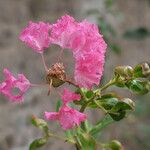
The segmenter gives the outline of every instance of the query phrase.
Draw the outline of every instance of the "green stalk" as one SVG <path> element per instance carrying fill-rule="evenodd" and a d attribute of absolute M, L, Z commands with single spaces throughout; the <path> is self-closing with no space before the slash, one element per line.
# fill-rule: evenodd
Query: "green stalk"
<path fill-rule="evenodd" d="M 81 91 L 81 94 L 83 97 L 83 99 L 84 97 L 86 101 L 81 107 L 80 112 L 84 112 L 84 111 L 90 102 L 94 101 L 94 100 L 97 96 L 98 95 L 102 92 L 100 91 L 102 91 L 115 84 L 116 83 L 116 79 L 114 78 L 107 83 L 107 84 L 96 90 L 93 92 L 95 93 L 91 99 L 87 100 L 87 99 L 83 92 L 82 91 L 83 90 L 79 90 Z M 105 113 L 107 111 L 105 110 L 100 106 L 98 105 Z M 94 102 L 97 104 L 96 101 Z"/>

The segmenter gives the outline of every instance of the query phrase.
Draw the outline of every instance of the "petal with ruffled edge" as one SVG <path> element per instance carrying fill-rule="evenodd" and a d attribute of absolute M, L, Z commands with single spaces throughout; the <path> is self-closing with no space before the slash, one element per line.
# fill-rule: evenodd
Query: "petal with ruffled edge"
<path fill-rule="evenodd" d="M 59 120 L 59 113 L 55 112 L 45 112 L 44 115 L 47 120 Z"/>
<path fill-rule="evenodd" d="M 69 90 L 65 88 L 63 91 L 62 100 L 64 104 L 66 104 L 75 100 L 80 100 L 81 96 L 80 95 L 70 91 Z"/>
<path fill-rule="evenodd" d="M 76 30 L 77 23 L 76 23 L 74 18 L 68 15 L 65 15 L 54 24 L 52 25 L 51 34 L 51 41 L 53 44 L 57 44 L 63 48 L 70 48 L 70 40 L 71 36 Z"/>
<path fill-rule="evenodd" d="M 50 39 L 49 32 L 51 28 L 51 25 L 48 23 L 41 22 L 37 23 L 29 22 L 28 28 L 27 26 L 21 33 L 20 36 L 20 40 L 24 42 L 31 48 L 38 53 L 43 53 L 44 49 L 49 47 L 50 43 Z"/>
<path fill-rule="evenodd" d="M 26 78 L 23 74 L 19 74 L 18 77 L 18 79 L 15 78 L 9 70 L 5 68 L 3 71 L 3 72 L 5 76 L 5 81 L 0 84 L 0 92 L 5 95 L 5 96 L 9 98 L 10 101 L 15 102 L 19 102 L 23 101 L 25 92 L 28 90 L 31 85 L 28 79 L 26 79 Z M 17 89 L 18 93 L 17 91 L 17 94 L 14 94 L 13 91 L 15 89 Z"/>
<path fill-rule="evenodd" d="M 74 109 L 67 106 L 63 106 L 60 110 L 59 115 L 60 115 L 59 119 L 61 126 L 64 130 L 67 130 L 72 128 L 76 125 L 79 126 L 81 122 L 85 121 L 87 118 L 87 116 L 85 114 L 81 113 Z"/>

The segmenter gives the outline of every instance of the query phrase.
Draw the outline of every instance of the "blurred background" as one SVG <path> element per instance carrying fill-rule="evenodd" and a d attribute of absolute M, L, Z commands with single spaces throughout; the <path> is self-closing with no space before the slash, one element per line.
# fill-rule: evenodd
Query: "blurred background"
<path fill-rule="evenodd" d="M 45 78 L 44 71 L 40 56 L 24 45 L 18 38 L 20 31 L 27 25 L 30 20 L 35 21 L 46 21 L 52 23 L 66 13 L 74 17 L 79 21 L 86 19 L 98 25 L 102 34 L 107 42 L 109 47 L 107 51 L 105 70 L 105 78 L 103 78 L 102 83 L 106 82 L 111 78 L 114 67 L 118 65 L 129 65 L 133 66 L 144 61 L 150 62 L 150 0 L 66 0 L 0 0 L 0 83 L 4 78 L 2 72 L 3 68 L 6 67 L 16 74 L 20 73 L 24 73 L 27 78 L 33 83 L 41 83 L 45 82 Z M 33 114 L 39 117 L 43 117 L 42 113 L 46 110 L 49 111 L 54 111 L 56 103 L 59 97 L 55 89 L 48 98 L 47 93 L 47 88 L 41 87 L 43 88 L 33 88 L 26 94 L 24 104 L 13 104 L 0 94 L 0 150 L 27 150 L 29 145 L 33 139 L 41 136 L 41 132 L 33 127 L 30 122 L 30 117 Z M 116 88 L 120 95 L 131 97 L 136 103 L 136 108 L 135 112 L 129 115 L 129 117 L 119 122 L 109 126 L 108 128 L 104 130 L 100 136 L 100 141 L 109 141 L 112 139 L 117 139 L 121 141 L 125 148 L 125 150 L 150 150 L 150 108 L 150 94 L 143 96 L 137 96 L 126 91 L 124 92 Z M 51 139 L 47 145 L 40 150 L 74 150 L 74 148 L 70 145 L 54 139 Z M 50 65 L 57 60 L 60 50 L 57 46 L 53 46 L 45 52 L 46 63 Z M 67 66 L 68 72 L 72 72 L 72 66 L 73 66 L 71 53 L 69 51 L 65 51 L 63 57 L 64 62 Z M 62 134 L 61 131 L 56 123 L 50 121 L 50 129 L 57 132 L 58 134 Z M 93 120 L 99 120 L 102 115 L 98 112 L 89 111 L 90 115 L 94 115 Z"/>

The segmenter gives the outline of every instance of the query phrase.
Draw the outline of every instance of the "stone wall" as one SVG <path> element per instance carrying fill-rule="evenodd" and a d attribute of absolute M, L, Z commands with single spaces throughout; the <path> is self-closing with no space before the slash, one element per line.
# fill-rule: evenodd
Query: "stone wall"
<path fill-rule="evenodd" d="M 32 83 L 40 83 L 45 81 L 44 69 L 41 63 L 41 59 L 38 54 L 34 53 L 21 42 L 19 41 L 18 36 L 22 28 L 27 25 L 29 20 L 38 21 L 47 21 L 54 22 L 58 18 L 64 14 L 67 13 L 80 20 L 86 18 L 94 22 L 95 22 L 94 18 L 87 17 L 86 12 L 91 9 L 98 9 L 101 13 L 105 13 L 104 5 L 102 0 L 0 0 L 0 82 L 3 78 L 2 69 L 6 67 L 16 74 L 21 72 L 25 74 Z M 27 150 L 30 142 L 41 135 L 41 132 L 30 125 L 30 119 L 31 113 L 42 117 L 42 112 L 46 110 L 54 110 L 54 106 L 58 98 L 56 89 L 48 98 L 47 93 L 47 87 L 41 89 L 37 88 L 31 89 L 26 95 L 24 103 L 16 105 L 8 102 L 6 98 L 0 95 L 0 150 Z M 110 51 L 108 52 L 107 56 L 108 58 L 105 70 L 108 79 L 111 77 L 111 72 L 114 66 L 119 65 L 125 65 L 127 64 L 134 65 L 145 60 L 150 61 L 150 53 L 149 48 L 150 39 L 146 39 L 141 41 L 131 41 L 120 38 L 124 30 L 128 28 L 132 28 L 140 26 L 144 26 L 149 27 L 150 25 L 149 19 L 150 17 L 148 0 L 125 0 L 117 0 L 116 9 L 122 13 L 123 17 L 121 21 L 110 14 L 106 14 L 106 17 L 118 31 L 118 39 L 115 40 L 121 45 L 123 50 L 119 56 Z M 48 145 L 40 149 L 63 150 L 73 150 L 73 147 L 68 144 L 53 139 L 47 144 Z M 49 65 L 56 60 L 59 53 L 59 47 L 51 47 L 45 54 L 46 60 Z M 66 52 L 64 56 L 70 59 L 64 59 L 66 64 L 71 63 L 72 59 L 71 54 Z M 51 129 L 61 134 L 61 130 L 59 130 L 55 123 L 50 123 Z"/>

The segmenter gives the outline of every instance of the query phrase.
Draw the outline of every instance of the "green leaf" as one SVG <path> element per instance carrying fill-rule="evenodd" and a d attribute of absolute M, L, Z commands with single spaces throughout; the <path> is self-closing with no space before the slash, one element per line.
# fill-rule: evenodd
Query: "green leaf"
<path fill-rule="evenodd" d="M 112 118 L 114 121 L 119 121 L 125 117 L 126 113 L 126 111 L 122 110 L 118 110 L 118 112 L 112 112 L 114 111 L 109 112 L 109 114 Z"/>
<path fill-rule="evenodd" d="M 31 121 L 34 126 L 39 128 L 45 131 L 49 130 L 48 129 L 48 125 L 46 121 L 42 119 L 36 118 L 33 114 Z"/>
<path fill-rule="evenodd" d="M 135 29 L 131 30 L 127 30 L 123 35 L 125 38 L 130 39 L 135 39 L 140 40 L 146 38 L 150 36 L 150 32 L 147 28 L 143 27 L 142 27 Z"/>
<path fill-rule="evenodd" d="M 95 150 L 97 147 L 96 142 L 93 137 L 86 133 L 80 132 L 79 134 L 79 131 L 76 137 L 77 143 L 79 146 L 81 150 Z"/>
<path fill-rule="evenodd" d="M 58 112 L 60 107 L 61 107 L 62 103 L 62 101 L 60 100 L 58 100 L 56 106 L 56 112 Z"/>
<path fill-rule="evenodd" d="M 89 131 L 90 135 L 95 136 L 99 134 L 103 128 L 105 128 L 110 124 L 114 122 L 112 118 L 108 115 L 106 115 L 103 119 L 98 122 L 90 131 L 90 133 Z"/>
<path fill-rule="evenodd" d="M 41 147 L 45 145 L 46 144 L 48 139 L 45 137 L 43 138 L 37 139 L 33 141 L 30 145 L 29 150 L 36 150 L 36 149 Z"/>
<path fill-rule="evenodd" d="M 133 80 L 131 80 L 126 83 L 126 86 L 132 91 L 138 94 L 147 94 L 150 90 L 150 82 L 148 81 L 144 81 L 137 79 Z"/>
<path fill-rule="evenodd" d="M 87 120 L 83 122 L 82 121 L 81 126 L 82 130 L 84 130 L 86 132 L 90 131 L 92 127 L 92 126 Z"/>
<path fill-rule="evenodd" d="M 126 114 L 126 111 L 129 110 L 134 110 L 135 105 L 133 101 L 132 100 L 128 98 L 124 98 L 124 99 L 121 100 L 123 101 L 119 101 L 109 112 L 110 117 L 111 116 L 113 120 L 118 121 L 124 118 Z"/>
<path fill-rule="evenodd" d="M 100 99 L 99 97 L 96 101 L 99 105 L 103 106 L 106 110 L 110 110 L 118 101 L 117 95 L 113 93 L 109 93 L 109 94 L 102 95 Z M 91 102 L 88 106 L 88 107 L 93 108 L 98 108 L 97 104 L 96 104 L 93 102 Z"/>
<path fill-rule="evenodd" d="M 85 94 L 88 99 L 90 99 L 94 94 L 94 92 L 92 91 L 87 91 Z"/>
<path fill-rule="evenodd" d="M 132 100 L 128 98 L 124 98 L 124 99 L 121 100 L 123 101 L 119 101 L 113 108 L 113 110 L 121 110 L 119 109 L 126 110 L 134 110 L 135 105 L 133 101 Z"/>

